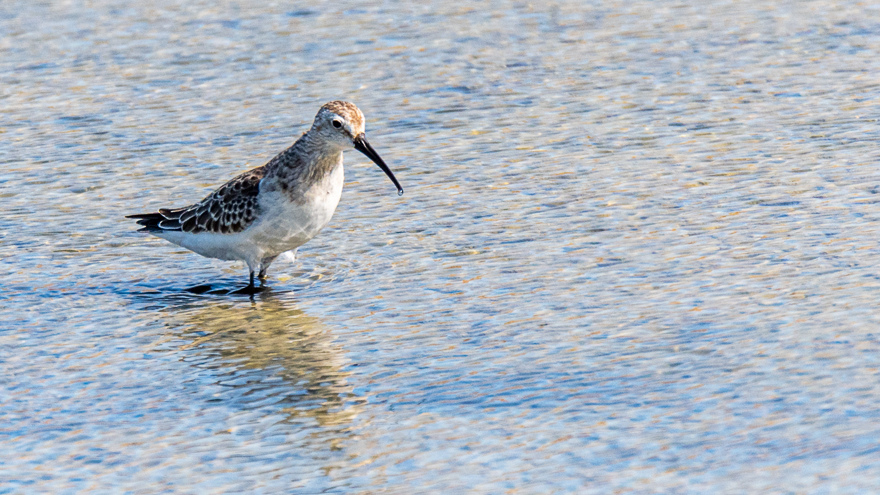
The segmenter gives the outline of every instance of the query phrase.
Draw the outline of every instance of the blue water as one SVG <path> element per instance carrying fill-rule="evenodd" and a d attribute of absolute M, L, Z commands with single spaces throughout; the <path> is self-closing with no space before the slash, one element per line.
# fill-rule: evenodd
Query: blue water
<path fill-rule="evenodd" d="M 858 2 L 598 2 L 431 4 L 344 1 L 262 5 L 162 2 L 12 3 L 0 8 L 0 493 L 504 493 L 866 493 L 880 491 L 880 276 L 880 177 L 878 143 L 880 8 Z M 346 189 L 331 226 L 299 250 L 299 260 L 273 264 L 269 290 L 253 298 L 185 292 L 201 283 L 228 290 L 247 283 L 244 265 L 206 259 L 136 232 L 125 214 L 190 204 L 241 171 L 263 164 L 306 129 L 321 104 L 342 97 L 365 111 L 369 139 L 408 191 L 400 198 L 382 172 L 355 151 L 346 153 Z"/>

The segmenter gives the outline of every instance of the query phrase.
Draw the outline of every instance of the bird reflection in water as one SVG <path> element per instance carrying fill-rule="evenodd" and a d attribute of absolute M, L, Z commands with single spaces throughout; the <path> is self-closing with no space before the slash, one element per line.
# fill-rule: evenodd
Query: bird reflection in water
<path fill-rule="evenodd" d="M 334 345 L 328 329 L 317 319 L 294 307 L 293 302 L 281 300 L 265 292 L 258 300 L 251 302 L 222 300 L 197 308 L 184 309 L 176 314 L 185 316 L 182 337 L 188 341 L 181 350 L 198 350 L 197 356 L 186 356 L 187 361 L 194 358 L 199 368 L 215 370 L 219 384 L 232 388 L 221 400 L 240 404 L 247 409 L 267 408 L 274 413 L 283 413 L 286 422 L 306 425 L 314 421 L 324 429 L 339 433 L 333 436 L 331 448 L 338 449 L 363 400 L 355 396 L 347 380 L 342 351 Z"/>

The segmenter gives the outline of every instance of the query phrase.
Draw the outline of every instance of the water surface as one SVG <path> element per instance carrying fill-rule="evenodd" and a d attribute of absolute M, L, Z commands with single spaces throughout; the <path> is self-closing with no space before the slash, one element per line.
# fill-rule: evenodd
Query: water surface
<path fill-rule="evenodd" d="M 467 492 L 476 493 L 862 493 L 880 491 L 880 331 L 878 117 L 880 9 L 860 2 L 580 2 L 410 5 L 396 2 L 313 2 L 308 6 L 191 2 L 12 2 L 0 5 L 0 378 L 0 493 Z M 195 202 L 233 175 L 267 161 L 305 130 L 322 103 L 339 97 L 356 102 L 366 115 L 369 138 L 408 191 L 400 198 L 382 172 L 354 150 L 346 154 L 347 182 L 332 225 L 301 249 L 298 262 L 275 262 L 268 291 L 251 299 L 184 292 L 200 283 L 231 289 L 246 283 L 244 265 L 202 258 L 158 239 L 139 236 L 123 215 Z"/>

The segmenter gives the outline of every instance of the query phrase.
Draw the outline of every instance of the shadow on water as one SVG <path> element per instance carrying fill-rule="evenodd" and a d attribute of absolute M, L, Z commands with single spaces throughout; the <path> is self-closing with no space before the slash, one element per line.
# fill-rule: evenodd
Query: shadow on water
<path fill-rule="evenodd" d="M 204 294 L 213 295 L 243 295 L 252 297 L 259 293 L 266 292 L 270 287 L 259 285 L 252 289 L 247 286 L 240 288 L 234 288 L 220 287 L 210 284 L 202 284 L 184 289 L 185 292 L 200 295 Z"/>
<path fill-rule="evenodd" d="M 249 300 L 253 302 L 276 300 L 291 300 L 295 293 L 306 288 L 308 284 L 284 283 L 274 287 L 270 280 L 264 286 L 258 283 L 254 291 L 247 290 L 247 284 L 236 278 L 231 279 L 219 278 L 208 282 L 192 284 L 163 280 L 153 280 L 137 283 L 126 282 L 110 288 L 112 292 L 130 299 L 137 304 L 145 304 L 144 309 L 160 309 L 165 306 L 175 306 L 189 302 L 194 303 L 212 300 L 241 301 Z M 104 287 L 95 287 L 94 292 L 99 293 L 107 289 Z"/>

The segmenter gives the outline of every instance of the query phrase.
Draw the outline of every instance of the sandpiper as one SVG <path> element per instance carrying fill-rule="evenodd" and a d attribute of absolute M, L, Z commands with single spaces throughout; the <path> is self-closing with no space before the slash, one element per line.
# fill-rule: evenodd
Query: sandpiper
<path fill-rule="evenodd" d="M 343 151 L 352 147 L 366 155 L 385 172 L 402 195 L 403 190 L 393 173 L 365 138 L 365 117 L 353 103 L 333 100 L 320 108 L 310 129 L 292 145 L 264 165 L 238 175 L 201 201 L 186 207 L 174 209 L 159 209 L 157 213 L 129 215 L 144 227 L 138 230 L 167 240 L 203 256 L 225 260 L 243 260 L 249 268 L 249 285 L 240 291 L 248 293 L 256 292 L 254 277 L 256 272 L 261 281 L 265 279 L 269 265 L 282 253 L 295 250 L 318 234 L 330 220 L 339 202 L 344 181 L 343 164 Z"/>

